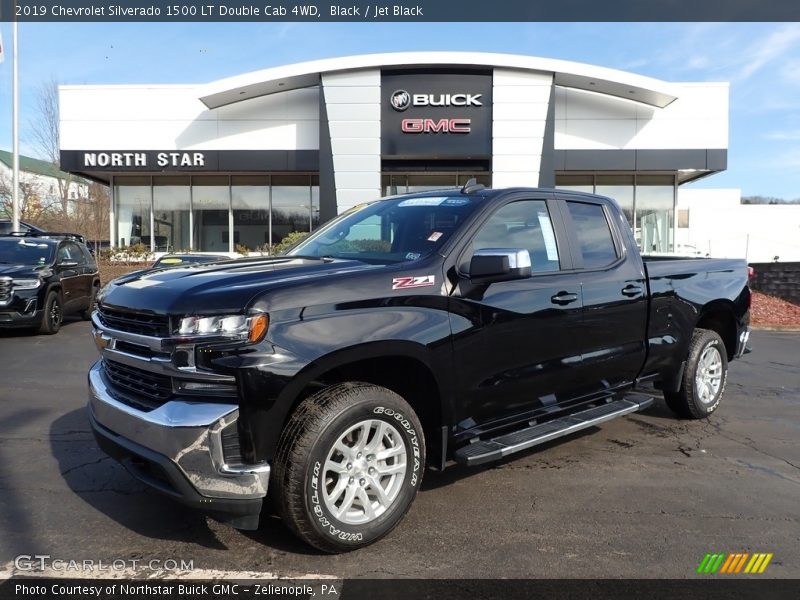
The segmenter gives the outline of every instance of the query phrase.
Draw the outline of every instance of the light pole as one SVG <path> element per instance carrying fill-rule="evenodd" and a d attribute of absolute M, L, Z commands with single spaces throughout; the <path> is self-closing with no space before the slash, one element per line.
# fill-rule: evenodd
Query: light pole
<path fill-rule="evenodd" d="M 18 22 L 15 20 L 12 25 L 13 29 L 13 36 L 12 99 L 12 153 L 13 157 L 12 178 L 12 231 L 18 231 L 20 218 L 19 201 L 19 129 L 18 125 L 19 117 L 18 78 Z"/>

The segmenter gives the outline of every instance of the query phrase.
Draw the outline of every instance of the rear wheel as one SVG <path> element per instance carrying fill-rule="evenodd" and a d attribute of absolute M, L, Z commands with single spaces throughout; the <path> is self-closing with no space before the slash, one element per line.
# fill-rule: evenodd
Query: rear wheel
<path fill-rule="evenodd" d="M 347 551 L 366 546 L 387 534 L 398 524 L 408 510 L 421 484 L 425 450 L 421 426 L 411 407 L 399 396 L 386 388 L 364 383 L 345 383 L 328 388 L 304 400 L 290 418 L 282 434 L 274 465 L 271 487 L 278 512 L 290 528 L 302 539 L 320 550 L 333 553 Z"/>
<path fill-rule="evenodd" d="M 697 419 L 707 417 L 717 409 L 722 398 L 727 378 L 727 370 L 728 366 L 726 348 L 720 336 L 712 330 L 696 329 L 693 335 L 680 389 L 678 392 L 664 392 L 666 402 L 670 409 L 683 418 Z"/>
<path fill-rule="evenodd" d="M 39 328 L 39 333 L 49 335 L 57 333 L 63 320 L 63 310 L 60 295 L 57 291 L 50 291 L 46 298 L 42 321 Z"/>

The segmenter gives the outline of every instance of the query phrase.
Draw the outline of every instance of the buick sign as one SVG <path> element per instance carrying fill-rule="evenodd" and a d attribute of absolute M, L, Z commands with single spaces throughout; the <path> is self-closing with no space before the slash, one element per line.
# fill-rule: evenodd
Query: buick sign
<path fill-rule="evenodd" d="M 385 71 L 381 73 L 381 153 L 383 157 L 405 159 L 453 159 L 482 160 L 492 155 L 492 102 L 493 80 L 491 71 L 468 70 L 449 72 L 440 69 L 420 72 Z"/>
<path fill-rule="evenodd" d="M 448 107 L 452 106 L 459 107 L 467 107 L 471 106 L 478 107 L 484 106 L 480 100 L 482 94 L 459 93 L 453 94 L 411 94 L 405 90 L 398 90 L 393 92 L 390 98 L 391 107 L 398 111 L 404 111 L 412 106 Z"/>
<path fill-rule="evenodd" d="M 393 92 L 390 98 L 390 102 L 392 107 L 397 111 L 405 111 L 411 104 L 411 95 L 405 90 L 398 90 Z"/>

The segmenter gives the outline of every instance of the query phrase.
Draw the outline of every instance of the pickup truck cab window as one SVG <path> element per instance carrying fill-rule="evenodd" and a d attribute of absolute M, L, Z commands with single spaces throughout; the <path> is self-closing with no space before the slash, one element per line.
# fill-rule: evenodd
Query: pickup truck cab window
<path fill-rule="evenodd" d="M 458 268 L 465 273 L 469 271 L 470 261 L 475 251 L 487 248 L 508 248 L 527 249 L 531 257 L 531 273 L 558 271 L 560 267 L 556 237 L 545 200 L 518 200 L 502 206 L 480 228 L 462 256 Z"/>
<path fill-rule="evenodd" d="M 429 255 L 441 248 L 444 244 L 474 210 L 480 200 L 462 195 L 450 195 L 446 192 L 439 196 L 430 196 L 390 199 L 368 204 L 333 221 L 287 252 L 291 256 L 306 256 L 356 259 L 377 264 L 386 264 L 414 261 Z"/>
<path fill-rule="evenodd" d="M 616 261 L 619 257 L 603 207 L 599 204 L 568 201 L 567 205 L 573 223 L 580 247 L 584 268 L 589 269 L 605 267 Z"/>

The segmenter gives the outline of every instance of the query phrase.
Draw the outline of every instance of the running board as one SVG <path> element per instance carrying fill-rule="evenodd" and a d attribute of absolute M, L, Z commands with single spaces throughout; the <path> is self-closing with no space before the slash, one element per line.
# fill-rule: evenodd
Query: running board
<path fill-rule="evenodd" d="M 554 420 L 502 435 L 496 438 L 474 442 L 457 450 L 454 455 L 455 462 L 469 466 L 475 466 L 494 461 L 506 456 L 581 430 L 629 413 L 640 411 L 653 403 L 654 397 L 636 393 L 628 393 L 621 398 L 602 405 L 558 418 Z"/>

